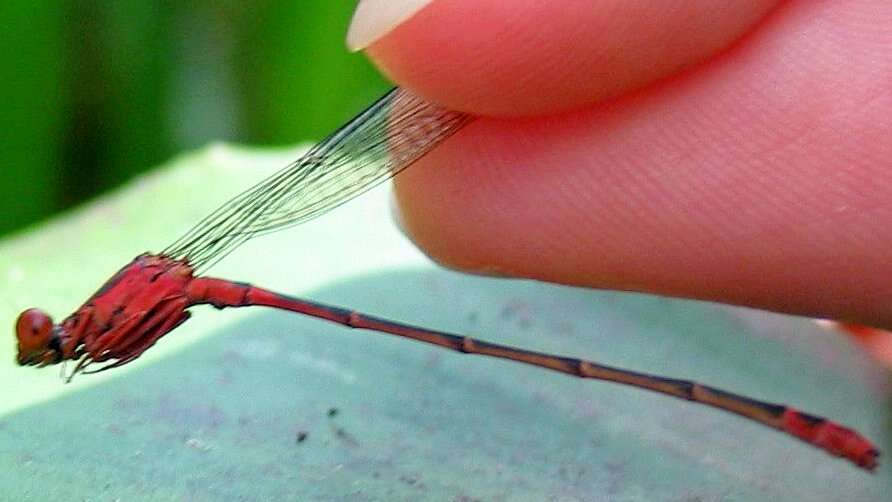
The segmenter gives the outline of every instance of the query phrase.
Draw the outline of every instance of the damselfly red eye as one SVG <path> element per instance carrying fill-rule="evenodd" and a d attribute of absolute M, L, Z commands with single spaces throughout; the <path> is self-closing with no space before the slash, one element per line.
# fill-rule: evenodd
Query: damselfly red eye
<path fill-rule="evenodd" d="M 53 322 L 50 316 L 40 309 L 32 308 L 26 310 L 19 315 L 16 325 L 16 332 L 18 343 L 18 355 L 17 359 L 19 364 L 27 364 L 37 362 L 49 351 L 53 333 Z"/>

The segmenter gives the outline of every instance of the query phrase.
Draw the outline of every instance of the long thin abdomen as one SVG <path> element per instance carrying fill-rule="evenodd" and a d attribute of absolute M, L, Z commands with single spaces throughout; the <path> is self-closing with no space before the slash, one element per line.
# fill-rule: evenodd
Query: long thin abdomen
<path fill-rule="evenodd" d="M 475 354 L 510 360 L 583 378 L 614 382 L 704 404 L 736 414 L 786 433 L 824 450 L 833 455 L 845 458 L 862 468 L 872 471 L 877 465 L 878 449 L 858 432 L 821 417 L 804 413 L 790 407 L 757 400 L 687 380 L 673 379 L 598 364 L 593 362 L 520 349 L 392 321 L 341 308 L 279 294 L 250 285 L 209 278 L 195 278 L 187 289 L 194 303 L 208 303 L 220 308 L 258 305 L 281 309 L 323 319 L 349 327 L 385 333 L 439 346 L 462 353 Z"/>

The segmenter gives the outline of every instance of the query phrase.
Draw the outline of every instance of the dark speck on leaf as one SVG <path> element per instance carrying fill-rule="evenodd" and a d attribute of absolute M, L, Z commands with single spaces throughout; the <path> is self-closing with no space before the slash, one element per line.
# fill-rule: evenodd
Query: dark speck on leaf
<path fill-rule="evenodd" d="M 335 429 L 335 436 L 339 439 L 345 444 L 352 447 L 356 447 L 359 446 L 359 443 L 355 437 L 342 428 L 339 427 Z"/>

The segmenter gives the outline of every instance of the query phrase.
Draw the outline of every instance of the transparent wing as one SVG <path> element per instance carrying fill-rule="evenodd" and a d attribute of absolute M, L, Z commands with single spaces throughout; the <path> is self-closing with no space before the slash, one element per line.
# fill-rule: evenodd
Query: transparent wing
<path fill-rule="evenodd" d="M 357 196 L 396 174 L 424 155 L 470 120 L 469 115 L 444 109 L 426 102 L 403 89 L 395 88 L 338 130 L 313 147 L 295 162 L 224 204 L 163 251 L 166 256 L 187 260 L 196 269 L 208 267 L 250 238 L 301 223 L 318 216 Z"/>

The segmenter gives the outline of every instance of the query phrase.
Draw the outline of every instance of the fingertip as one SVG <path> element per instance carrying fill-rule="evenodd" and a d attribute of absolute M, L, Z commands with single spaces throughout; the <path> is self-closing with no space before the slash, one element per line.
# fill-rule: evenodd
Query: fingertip
<path fill-rule="evenodd" d="M 733 303 L 815 317 L 840 318 L 887 327 L 892 326 L 889 289 L 884 279 L 892 274 L 887 251 L 892 245 L 892 232 L 879 216 L 892 212 L 892 185 L 876 182 L 884 179 L 890 130 L 889 100 L 876 99 L 890 67 L 874 51 L 888 33 L 888 23 L 874 12 L 851 12 L 826 3 L 818 13 L 811 4 L 793 3 L 738 50 L 700 71 L 598 106 L 536 118 L 480 118 L 442 144 L 395 180 L 405 232 L 437 262 L 466 271 L 493 270 L 519 277 L 592 287 L 631 290 Z"/>
<path fill-rule="evenodd" d="M 383 72 L 400 85 L 405 86 L 435 102 L 455 109 L 486 116 L 520 116 L 555 113 L 621 95 L 701 62 L 736 41 L 770 10 L 777 0 L 724 2 L 720 8 L 708 0 L 693 0 L 672 3 L 619 0 L 543 2 L 536 0 L 515 0 L 508 2 L 472 0 L 431 1 L 368 46 L 367 52 Z"/>

